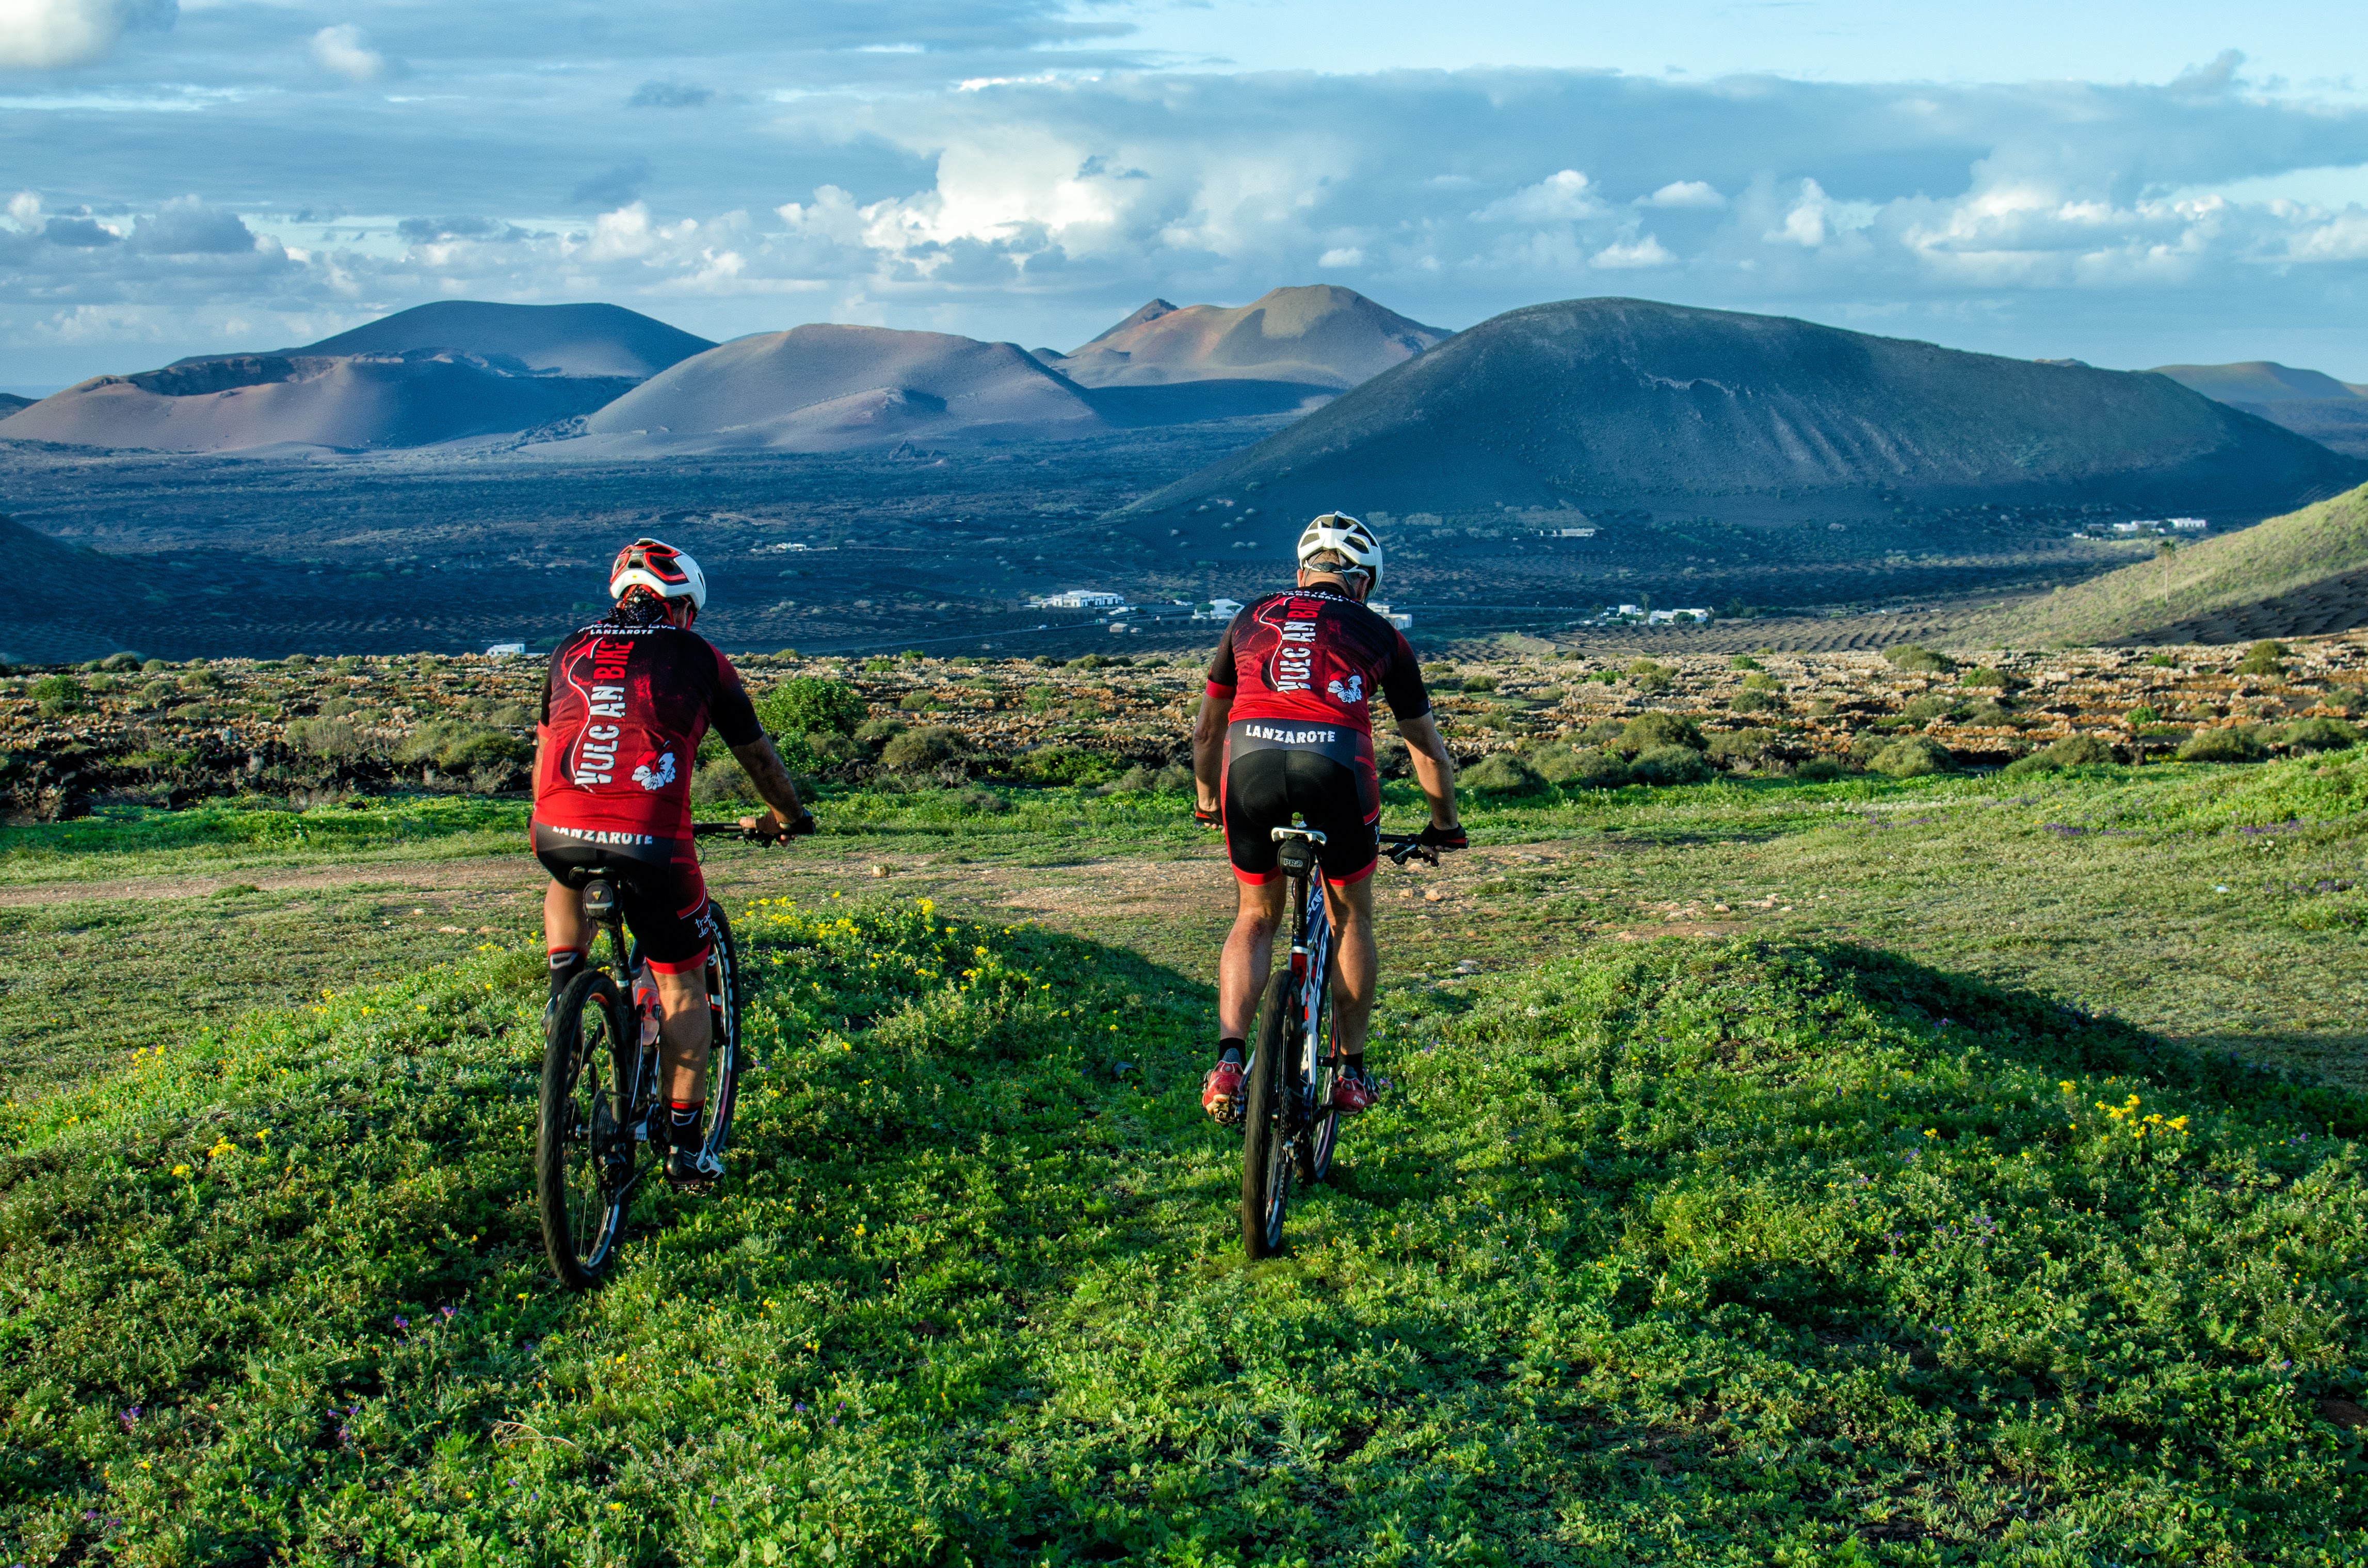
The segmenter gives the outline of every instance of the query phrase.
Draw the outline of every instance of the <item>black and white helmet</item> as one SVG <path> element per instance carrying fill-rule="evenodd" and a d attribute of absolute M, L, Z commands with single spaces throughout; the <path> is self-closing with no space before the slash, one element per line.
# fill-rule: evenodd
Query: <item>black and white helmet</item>
<path fill-rule="evenodd" d="M 1297 561 L 1304 568 L 1315 556 L 1329 553 L 1343 556 L 1368 574 L 1371 586 L 1378 588 L 1382 575 L 1384 551 L 1372 530 L 1363 521 L 1347 514 L 1328 513 L 1315 517 L 1303 531 L 1296 547 Z"/>

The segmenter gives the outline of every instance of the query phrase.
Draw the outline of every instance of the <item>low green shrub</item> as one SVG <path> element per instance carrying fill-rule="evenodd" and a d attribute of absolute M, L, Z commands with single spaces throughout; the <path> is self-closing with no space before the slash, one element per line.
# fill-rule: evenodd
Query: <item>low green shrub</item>
<path fill-rule="evenodd" d="M 1008 772 L 1023 781 L 1038 786 L 1090 786 L 1108 782 L 1124 771 L 1119 762 L 1106 754 L 1064 744 L 1047 744 L 1017 754 L 1007 766 Z"/>
<path fill-rule="evenodd" d="M 1767 690 L 1748 687 L 1739 691 L 1730 699 L 1728 706 L 1731 711 L 1741 713 L 1763 712 L 1779 708 L 1781 704 L 1776 697 Z"/>
<path fill-rule="evenodd" d="M 1776 743 L 1777 735 L 1773 730 L 1758 727 L 1746 727 L 1711 736 L 1707 755 L 1713 762 L 1730 767 L 1748 767 L 1756 765 L 1764 758 Z"/>
<path fill-rule="evenodd" d="M 1698 752 L 1706 749 L 1707 743 L 1695 721 L 1682 714 L 1656 710 L 1640 714 L 1627 722 L 1622 732 L 1620 743 L 1624 749 L 1640 754 L 1648 749 L 1664 746 L 1679 746 Z"/>
<path fill-rule="evenodd" d="M 1463 682 L 1463 690 L 1468 693 L 1481 693 L 1493 692 L 1497 689 L 1498 684 L 1496 676 L 1483 673 L 1466 676 Z"/>
<path fill-rule="evenodd" d="M 1939 694 L 1928 694 L 1910 699 L 1902 710 L 1903 716 L 1914 723 L 1922 724 L 1952 717 L 1961 710 L 1953 698 Z"/>
<path fill-rule="evenodd" d="M 1794 769 L 1793 777 L 1804 781 L 1815 783 L 1829 782 L 1847 776 L 1849 769 L 1841 761 L 1830 757 L 1815 757 L 1802 763 Z"/>
<path fill-rule="evenodd" d="M 2276 676 L 2284 674 L 2283 659 L 2290 652 L 2286 645 L 2274 640 L 2262 640 L 2250 644 L 2245 656 L 2236 666 L 2237 673 L 2249 675 Z"/>
<path fill-rule="evenodd" d="M 1894 739 L 1877 750 L 1868 762 L 1869 768 L 1897 778 L 1923 777 L 1952 770 L 1955 764 L 1949 750 L 1926 736 L 1911 734 Z"/>
<path fill-rule="evenodd" d="M 1763 667 L 1758 661 L 1748 654 L 1736 654 L 1731 656 L 1728 663 L 1731 669 L 1742 671 L 1760 671 Z"/>
<path fill-rule="evenodd" d="M 741 764 L 736 759 L 727 756 L 698 767 L 693 776 L 690 794 L 693 802 L 702 805 L 718 805 L 731 803 L 763 804 L 761 797 Z"/>
<path fill-rule="evenodd" d="M 1968 687 L 2005 690 L 2010 684 L 2009 677 L 2002 672 L 1994 667 L 1984 665 L 1964 671 L 1959 677 L 1959 685 Z"/>
<path fill-rule="evenodd" d="M 2006 778 L 2019 778 L 2083 767 L 2110 766 L 2121 760 L 2112 745 L 2096 735 L 2084 733 L 2061 737 L 2041 750 L 2009 764 L 2002 772 Z"/>
<path fill-rule="evenodd" d="M 2141 704 L 2129 709 L 2123 716 L 2126 722 L 2135 726 L 2149 725 L 2158 722 L 2161 717 L 2158 711 L 2149 704 Z"/>
<path fill-rule="evenodd" d="M 153 675 L 167 671 L 173 667 L 168 662 L 161 658 L 150 658 L 142 661 L 140 667 L 142 672 Z"/>
<path fill-rule="evenodd" d="M 893 772 L 912 773 L 929 771 L 962 759 L 968 749 L 959 732 L 946 726 L 922 726 L 896 735 L 882 747 L 880 756 L 882 766 Z"/>
<path fill-rule="evenodd" d="M 530 748 L 514 734 L 469 721 L 433 721 L 416 729 L 398 744 L 393 755 L 397 762 L 411 764 L 432 762 L 440 771 L 450 773 L 524 763 L 531 757 Z"/>
<path fill-rule="evenodd" d="M 316 717 L 293 721 L 285 727 L 289 743 L 307 754 L 327 757 L 351 757 L 365 750 L 365 742 L 353 724 L 340 718 Z"/>
<path fill-rule="evenodd" d="M 2179 746 L 2175 755 L 2180 761 L 2216 763 L 2247 763 L 2258 761 L 2267 755 L 2266 749 L 2250 725 L 2214 726 L 2200 730 Z"/>
<path fill-rule="evenodd" d="M 1638 752 L 1629 767 L 1634 781 L 1658 786 L 1690 784 L 1706 781 L 1713 773 L 1702 752 L 1686 744 L 1666 744 L 1646 746 Z"/>
<path fill-rule="evenodd" d="M 1891 646 L 1884 651 L 1884 657 L 1895 669 L 1911 673 L 1948 674 L 1957 669 L 1954 661 L 1943 654 L 1913 643 L 1904 643 Z"/>
<path fill-rule="evenodd" d="M 853 731 L 852 739 L 862 746 L 875 748 L 884 745 L 909 727 L 903 720 L 888 716 L 881 716 L 865 720 Z"/>
<path fill-rule="evenodd" d="M 932 694 L 914 690 L 906 693 L 898 699 L 897 707 L 900 711 L 914 713 L 933 711 L 940 706 Z"/>
<path fill-rule="evenodd" d="M 1780 692 L 1782 688 L 1782 682 L 1776 677 L 1759 669 L 1758 665 L 1754 665 L 1750 667 L 1755 672 L 1746 676 L 1740 684 L 1743 689 L 1772 693 Z"/>
<path fill-rule="evenodd" d="M 1114 662 L 1102 654 L 1089 653 L 1066 661 L 1064 667 L 1081 671 L 1094 671 L 1108 667 Z"/>
<path fill-rule="evenodd" d="M 1551 787 L 1540 772 L 1512 752 L 1497 752 L 1487 755 L 1459 776 L 1458 785 L 1479 793 L 1496 795 L 1519 795 L 1537 792 Z"/>
<path fill-rule="evenodd" d="M 853 733 L 865 722 L 867 707 L 860 693 L 844 682 L 824 676 L 798 676 L 777 685 L 756 699 L 755 705 L 760 723 L 776 738 L 818 732 Z"/>
<path fill-rule="evenodd" d="M 1972 705 L 1964 713 L 1964 722 L 1973 725 L 1986 727 L 2004 727 L 2015 723 L 2015 713 L 2010 706 L 1998 700 L 1987 699 Z"/>
<path fill-rule="evenodd" d="M 1639 658 L 1626 666 L 1625 675 L 1640 690 L 1649 694 L 1664 693 L 1672 687 L 1676 672 L 1651 660 Z"/>
<path fill-rule="evenodd" d="M 118 652 L 98 662 L 98 669 L 108 672 L 127 672 L 138 669 L 142 663 L 142 655 L 130 652 Z"/>
<path fill-rule="evenodd" d="M 2324 717 L 2311 717 L 2290 722 L 2278 733 L 2277 739 L 2292 752 L 2330 751 L 2349 748 L 2361 741 L 2361 732 L 2349 723 Z"/>
<path fill-rule="evenodd" d="M 32 681 L 26 693 L 36 701 L 41 714 L 53 716 L 76 710 L 83 706 L 85 697 L 84 687 L 71 676 L 51 675 Z"/>
<path fill-rule="evenodd" d="M 954 798 L 955 803 L 967 812 L 990 815 L 1006 813 L 1010 808 L 1010 802 L 1003 796 L 988 789 L 974 787 L 960 791 Z"/>

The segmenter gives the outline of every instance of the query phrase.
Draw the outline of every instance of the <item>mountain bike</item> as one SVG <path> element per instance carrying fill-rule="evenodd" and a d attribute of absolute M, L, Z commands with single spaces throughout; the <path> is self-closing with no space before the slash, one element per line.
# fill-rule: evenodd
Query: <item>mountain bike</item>
<path fill-rule="evenodd" d="M 654 1121 L 666 1114 L 661 1088 L 660 1016 L 655 983 L 625 930 L 610 868 L 598 865 L 571 870 L 566 885 L 580 891 L 586 915 L 608 937 L 613 963 L 593 961 L 561 992 L 547 1031 L 535 1153 L 538 1202 L 546 1251 L 561 1282 L 577 1291 L 595 1286 L 615 1256 L 631 1202 L 644 1176 L 664 1160 L 644 1157 Z M 705 973 L 712 1028 L 704 1128 L 695 1167 L 709 1179 L 721 1176 L 744 1062 L 740 1041 L 742 983 L 733 930 L 723 908 L 711 897 L 699 919 L 711 949 Z M 771 836 L 730 824 L 696 824 L 694 837 L 733 835 L 765 842 Z"/>
<path fill-rule="evenodd" d="M 1246 1069 L 1245 1144 L 1241 1217 L 1246 1255 L 1256 1260 L 1280 1252 L 1292 1183 L 1319 1184 L 1329 1176 L 1338 1138 L 1338 1114 L 1330 1102 L 1339 1066 L 1331 1034 L 1331 994 L 1338 971 L 1324 883 L 1314 874 L 1325 834 L 1301 826 L 1271 828 L 1279 867 L 1288 878 L 1294 919 L 1289 965 L 1272 975 L 1261 1001 L 1257 1039 Z M 1417 835 L 1382 835 L 1381 849 L 1399 867 L 1415 858 L 1436 866 L 1439 849 Z"/>

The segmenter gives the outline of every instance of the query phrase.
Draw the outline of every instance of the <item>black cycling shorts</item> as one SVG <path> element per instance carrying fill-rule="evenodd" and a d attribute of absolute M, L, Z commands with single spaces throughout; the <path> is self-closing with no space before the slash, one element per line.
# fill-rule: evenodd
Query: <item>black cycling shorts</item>
<path fill-rule="evenodd" d="M 620 912 L 645 960 L 658 972 L 678 974 L 702 969 L 713 943 L 706 915 L 709 899 L 692 842 L 621 833 L 554 827 L 537 821 L 531 826 L 533 853 L 556 881 L 568 882 L 568 872 L 605 867 L 615 888 Z"/>
<path fill-rule="evenodd" d="M 1372 873 L 1378 855 L 1379 782 L 1369 737 L 1350 729 L 1270 720 L 1248 720 L 1230 725 L 1221 800 L 1228 856 L 1236 878 L 1245 882 L 1263 885 L 1280 875 L 1270 828 L 1289 825 L 1295 812 L 1307 826 L 1326 835 L 1317 856 L 1326 880 L 1336 885 L 1353 883 Z"/>

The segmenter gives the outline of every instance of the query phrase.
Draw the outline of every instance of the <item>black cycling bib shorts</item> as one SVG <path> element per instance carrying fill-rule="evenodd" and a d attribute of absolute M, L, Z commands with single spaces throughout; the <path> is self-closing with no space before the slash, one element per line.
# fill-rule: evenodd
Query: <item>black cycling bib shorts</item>
<path fill-rule="evenodd" d="M 1326 881 L 1338 887 L 1370 876 L 1377 861 L 1380 789 L 1370 736 L 1349 726 L 1273 719 L 1239 720 L 1229 725 L 1221 807 L 1229 859 L 1238 881 L 1261 886 L 1280 876 L 1271 828 L 1291 824 L 1293 812 L 1326 839 L 1316 853 Z"/>

